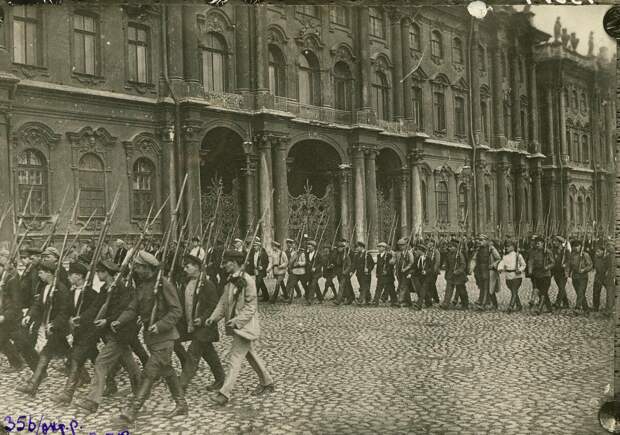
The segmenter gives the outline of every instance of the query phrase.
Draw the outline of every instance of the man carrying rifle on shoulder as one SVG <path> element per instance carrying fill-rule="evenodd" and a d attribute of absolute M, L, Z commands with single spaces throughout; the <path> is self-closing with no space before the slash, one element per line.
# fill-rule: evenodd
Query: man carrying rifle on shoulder
<path fill-rule="evenodd" d="M 88 273 L 88 267 L 80 262 L 72 262 L 69 267 L 69 279 L 71 283 L 70 327 L 72 331 L 73 338 L 68 377 L 62 394 L 56 396 L 55 401 L 62 405 L 69 405 L 79 384 L 80 379 L 89 376 L 83 367 L 88 358 L 95 364 L 98 352 L 96 347 L 99 336 L 93 322 L 102 302 L 95 291 L 90 287 L 86 286 L 86 277 Z"/>
<path fill-rule="evenodd" d="M 58 279 L 61 264 L 47 261 L 43 261 L 40 265 L 38 274 L 44 286 L 39 297 L 32 306 L 30 314 L 24 317 L 23 324 L 38 332 L 39 336 L 44 340 L 45 344 L 40 353 L 37 365 L 31 378 L 24 384 L 16 388 L 19 392 L 35 396 L 39 386 L 46 375 L 46 371 L 50 361 L 54 356 L 63 357 L 67 354 L 69 347 L 66 338 L 69 332 L 68 323 L 70 312 L 70 295 L 67 287 L 62 280 Z"/>
<path fill-rule="evenodd" d="M 336 254 L 334 257 L 334 269 L 338 278 L 339 286 L 338 293 L 334 302 L 337 306 L 344 302 L 347 305 L 352 303 L 355 297 L 350 280 L 352 273 L 352 265 L 351 258 L 348 254 L 347 245 L 347 240 L 341 240 L 338 244 Z"/>
<path fill-rule="evenodd" d="M 77 402 L 78 406 L 90 413 L 96 412 L 102 400 L 106 386 L 106 380 L 113 372 L 116 365 L 120 359 L 128 373 L 133 390 L 137 387 L 140 377 L 140 371 L 133 357 L 130 345 L 137 335 L 137 326 L 135 321 L 126 323 L 121 326 L 115 325 L 116 321 L 132 299 L 133 295 L 130 288 L 125 287 L 121 279 L 115 279 L 119 271 L 119 267 L 112 262 L 106 260 L 98 263 L 95 269 L 99 279 L 104 283 L 100 290 L 98 299 L 95 303 L 99 308 L 93 323 L 96 328 L 97 334 L 102 337 L 105 344 L 98 356 L 95 363 L 95 373 L 90 385 L 87 397 L 81 401 Z"/>
<path fill-rule="evenodd" d="M 392 260 L 395 265 L 395 271 L 398 282 L 398 298 L 400 308 L 411 306 L 411 286 L 412 270 L 414 266 L 414 256 L 408 246 L 408 239 L 404 238 L 398 239 L 398 250 L 395 256 Z"/>
<path fill-rule="evenodd" d="M 569 273 L 570 247 L 569 243 L 562 236 L 555 236 L 553 240 L 553 248 L 552 252 L 554 257 L 554 263 L 551 272 L 558 288 L 558 291 L 555 302 L 553 306 L 557 309 L 570 307 L 567 295 L 566 288 L 567 280 Z"/>
<path fill-rule="evenodd" d="M 203 266 L 201 259 L 192 255 L 186 255 L 184 269 L 188 279 L 184 289 L 180 293 L 180 300 L 184 315 L 178 325 L 181 334 L 192 340 L 187 352 L 187 358 L 180 377 L 181 386 L 185 392 L 198 369 L 201 356 L 208 365 L 214 377 L 214 382 L 207 387 L 207 391 L 217 391 L 223 386 L 225 374 L 217 352 L 212 344 L 219 341 L 219 334 L 217 324 L 205 325 L 205 321 L 212 313 L 217 305 L 219 298 L 215 284 L 200 271 Z"/>
<path fill-rule="evenodd" d="M 289 264 L 290 270 L 286 288 L 289 296 L 288 303 L 292 303 L 294 291 L 297 291 L 301 297 L 301 293 L 298 289 L 298 283 L 303 283 L 306 272 L 307 261 L 306 252 L 301 245 L 299 248 L 291 252 Z"/>
<path fill-rule="evenodd" d="M 249 264 L 245 265 L 249 275 L 254 276 L 257 290 L 261 292 L 261 302 L 268 302 L 270 297 L 265 281 L 269 267 L 270 260 L 266 250 L 262 247 L 260 238 L 256 237 L 249 254 Z"/>
<path fill-rule="evenodd" d="M 323 273 L 323 268 L 327 265 L 328 259 L 316 250 L 317 244 L 314 240 L 309 240 L 307 243 L 308 249 L 307 258 L 308 262 L 306 282 L 306 303 L 310 306 L 313 302 L 315 294 L 320 304 L 323 300 L 323 296 L 318 282 Z"/>
<path fill-rule="evenodd" d="M 392 259 L 392 253 L 387 250 L 388 246 L 384 241 L 377 244 L 378 251 L 375 272 L 377 284 L 373 300 L 373 305 L 378 306 L 381 299 L 385 292 L 389 295 L 390 302 L 393 307 L 398 305 L 395 289 L 394 280 L 394 266 L 391 261 Z"/>
<path fill-rule="evenodd" d="M 588 283 L 588 276 L 593 266 L 591 258 L 588 253 L 583 251 L 583 245 L 581 241 L 577 239 L 571 243 L 573 250 L 570 256 L 569 268 L 577 298 L 575 309 L 575 313 L 582 309 L 584 315 L 587 315 L 589 310 L 588 304 L 586 296 L 586 291 Z"/>
<path fill-rule="evenodd" d="M 448 249 L 445 255 L 444 265 L 445 271 L 446 288 L 443 302 L 439 308 L 450 309 L 453 292 L 456 288 L 457 299 L 460 301 L 462 309 L 468 309 L 468 296 L 465 285 L 467 281 L 467 265 L 466 258 L 463 252 L 466 247 L 466 243 L 457 240 L 453 240 L 448 243 Z"/>
<path fill-rule="evenodd" d="M 360 294 L 358 304 L 369 304 L 371 299 L 370 289 L 371 281 L 371 272 L 375 266 L 375 262 L 372 256 L 365 248 L 365 243 L 359 240 L 356 244 L 355 254 L 353 258 L 353 265 L 359 285 L 359 290 Z"/>
<path fill-rule="evenodd" d="M 286 272 L 288 268 L 288 258 L 286 253 L 282 250 L 279 242 L 273 240 L 272 245 L 272 256 L 270 269 L 276 281 L 274 291 L 270 299 L 270 303 L 275 304 L 277 301 L 280 289 L 282 289 L 284 298 L 287 299 L 286 285 L 284 284 Z"/>
<path fill-rule="evenodd" d="M 112 322 L 111 327 L 115 329 L 134 322 L 139 316 L 144 323 L 144 340 L 150 353 L 150 357 L 144 368 L 142 380 L 137 392 L 120 416 L 120 420 L 123 424 L 134 422 L 139 411 L 150 395 L 152 387 L 160 377 L 164 379 L 176 404 L 175 409 L 167 416 L 187 415 L 188 407 L 179 379 L 172 365 L 171 357 L 175 342 L 180 336 L 176 328 L 176 324 L 182 316 L 182 310 L 177 292 L 173 285 L 164 277 L 158 260 L 151 254 L 142 250 L 136 254 L 134 262 L 134 272 L 139 276 L 134 296 L 116 321 Z"/>

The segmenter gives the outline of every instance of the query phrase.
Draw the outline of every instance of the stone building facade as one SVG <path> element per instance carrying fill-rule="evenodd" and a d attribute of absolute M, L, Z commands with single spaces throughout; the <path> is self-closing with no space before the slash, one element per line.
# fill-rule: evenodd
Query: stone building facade
<path fill-rule="evenodd" d="M 217 235 L 223 240 L 231 227 L 241 236 L 262 217 L 262 234 L 266 242 L 306 233 L 329 242 L 336 237 L 363 239 L 373 248 L 377 242 L 416 232 L 483 232 L 503 235 L 539 229 L 549 220 L 558 231 L 571 232 L 593 219 L 607 229 L 613 224 L 609 203 L 613 190 L 614 66 L 601 56 L 581 56 L 567 43 L 531 26 L 532 12 L 499 7 L 482 21 L 472 20 L 462 7 L 392 8 L 388 7 L 296 6 L 189 5 L 150 6 L 88 5 L 68 1 L 61 7 L 6 7 L 0 35 L 0 162 L 0 200 L 3 205 L 16 198 L 20 211 L 32 187 L 33 195 L 26 219 L 34 235 L 45 233 L 67 190 L 70 199 L 79 194 L 79 221 L 95 216 L 85 234 L 94 234 L 118 188 L 121 200 L 110 231 L 114 236 L 138 233 L 152 204 L 176 203 L 184 176 L 188 175 L 182 210 L 192 210 L 190 228 L 195 230 L 212 216 L 221 186 Z M 171 219 L 171 207 L 166 207 L 158 231 Z M 2 238 L 11 237 L 6 224 Z"/>

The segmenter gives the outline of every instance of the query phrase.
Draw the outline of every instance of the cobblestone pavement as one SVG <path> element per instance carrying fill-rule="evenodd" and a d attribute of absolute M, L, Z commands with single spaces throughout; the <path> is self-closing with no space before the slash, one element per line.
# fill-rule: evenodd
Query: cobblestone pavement
<path fill-rule="evenodd" d="M 200 372 L 188 393 L 190 416 L 166 420 L 164 414 L 175 406 L 163 382 L 156 386 L 132 433 L 140 434 L 257 433 L 287 434 L 306 433 L 504 433 L 579 434 L 602 433 L 597 421 L 598 402 L 611 378 L 613 331 L 609 321 L 600 315 L 577 317 L 562 313 L 535 316 L 528 313 L 508 314 L 500 312 L 448 311 L 432 308 L 421 312 L 385 307 L 336 307 L 329 303 L 307 307 L 297 300 L 292 304 L 260 305 L 263 335 L 258 348 L 276 380 L 276 393 L 259 398 L 250 395 L 258 380 L 246 363 L 230 404 L 224 408 L 214 408 L 208 400 L 205 386 L 213 381 L 203 361 Z M 78 433 L 103 433 L 112 429 L 111 422 L 130 394 L 126 375 L 120 375 L 120 391 L 115 397 L 106 399 L 97 415 L 85 416 L 77 407 L 57 408 L 50 401 L 62 388 L 61 361 L 55 361 L 36 399 L 25 398 L 14 390 L 14 386 L 30 373 L 8 374 L 6 359 L 0 358 L 0 377 L 2 388 L 1 414 L 16 417 L 23 414 L 69 423 L 73 417 L 79 422 Z M 229 347 L 227 338 L 216 346 L 221 355 Z M 509 295 L 505 287 L 500 296 L 500 305 L 506 305 Z M 475 288 L 469 287 L 470 299 L 477 297 Z M 75 397 L 84 396 L 87 387 L 81 387 Z M 526 287 L 522 292 L 527 300 L 528 291 Z"/>

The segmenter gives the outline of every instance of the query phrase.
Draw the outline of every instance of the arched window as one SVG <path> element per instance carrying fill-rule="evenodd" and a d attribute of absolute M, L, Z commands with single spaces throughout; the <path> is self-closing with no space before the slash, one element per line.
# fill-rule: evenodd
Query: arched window
<path fill-rule="evenodd" d="M 133 199 L 134 215 L 137 217 L 144 217 L 148 216 L 149 210 L 154 203 L 155 193 L 154 183 L 155 173 L 154 166 L 151 161 L 145 158 L 140 158 L 134 163 L 133 172 Z"/>
<path fill-rule="evenodd" d="M 459 187 L 458 201 L 459 215 L 459 223 L 466 226 L 467 225 L 466 218 L 467 220 L 468 200 L 468 194 L 467 189 L 465 183 L 461 183 Z"/>
<path fill-rule="evenodd" d="M 481 71 L 486 71 L 487 67 L 486 66 L 486 51 L 483 45 L 479 44 L 478 47 L 478 54 L 479 66 Z"/>
<path fill-rule="evenodd" d="M 286 64 L 283 56 L 279 48 L 274 45 L 269 45 L 269 88 L 272 95 L 281 96 L 285 96 L 286 94 L 285 86 L 286 82 Z"/>
<path fill-rule="evenodd" d="M 582 161 L 588 163 L 590 160 L 590 153 L 589 149 L 588 136 L 584 134 L 582 137 L 582 141 L 581 145 L 582 149 Z"/>
<path fill-rule="evenodd" d="M 437 59 L 443 59 L 443 52 L 442 37 L 440 32 L 435 30 L 431 34 L 431 57 Z"/>
<path fill-rule="evenodd" d="M 583 226 L 584 224 L 584 203 L 583 198 L 580 194 L 577 201 L 578 221 L 579 225 Z"/>
<path fill-rule="evenodd" d="M 335 108 L 338 110 L 348 111 L 352 109 L 352 76 L 348 65 L 344 62 L 337 62 L 334 67 L 335 104 Z"/>
<path fill-rule="evenodd" d="M 95 216 L 104 216 L 106 211 L 105 194 L 105 186 L 104 165 L 100 158 L 96 155 L 91 153 L 87 153 L 79 160 L 79 179 L 80 197 L 79 212 L 81 217 L 89 217 L 95 210 Z"/>
<path fill-rule="evenodd" d="M 453 47 L 452 45 L 453 52 L 453 62 L 457 64 L 462 64 L 463 62 L 463 48 L 461 39 L 457 38 L 453 38 Z"/>
<path fill-rule="evenodd" d="M 382 39 L 385 38 L 385 31 L 383 14 L 378 8 L 374 7 L 369 8 L 370 33 L 371 35 Z"/>
<path fill-rule="evenodd" d="M 18 193 L 20 201 L 19 212 L 23 211 L 30 191 L 32 188 L 32 193 L 29 206 L 25 214 L 30 215 L 36 214 L 45 215 L 49 213 L 47 197 L 48 187 L 48 167 L 45 157 L 38 151 L 32 149 L 28 149 L 18 154 L 17 159 L 18 166 L 17 170 L 18 186 Z"/>
<path fill-rule="evenodd" d="M 422 217 L 424 222 L 428 222 L 428 205 L 427 201 L 428 196 L 427 185 L 425 181 L 421 181 L 421 197 Z"/>
<path fill-rule="evenodd" d="M 384 120 L 389 120 L 390 115 L 389 106 L 389 88 L 386 75 L 379 71 L 375 73 L 372 87 L 373 93 L 373 105 L 376 111 L 377 119 Z"/>
<path fill-rule="evenodd" d="M 587 100 L 585 92 L 582 92 L 581 95 L 581 100 L 580 105 L 581 111 L 585 113 L 586 112 L 588 107 Z"/>
<path fill-rule="evenodd" d="M 421 35 L 420 28 L 417 24 L 413 23 L 412 23 L 409 29 L 409 45 L 411 49 L 419 51 L 421 50 Z"/>
<path fill-rule="evenodd" d="M 578 110 L 578 97 L 577 92 L 573 90 L 571 94 L 571 107 L 574 109 Z"/>
<path fill-rule="evenodd" d="M 486 213 L 485 214 L 487 224 L 490 224 L 492 220 L 492 216 L 491 212 L 493 204 L 492 205 L 491 191 L 490 184 L 489 186 L 488 184 L 484 186 L 485 198 Z"/>
<path fill-rule="evenodd" d="M 436 194 L 437 200 L 437 215 L 439 223 L 448 223 L 449 219 L 448 202 L 449 200 L 447 183 L 442 181 L 437 184 L 437 190 Z"/>
<path fill-rule="evenodd" d="M 482 136 L 485 141 L 489 141 L 488 122 L 488 109 L 486 101 L 481 101 L 481 124 Z"/>
<path fill-rule="evenodd" d="M 298 78 L 299 82 L 299 102 L 303 104 L 316 106 L 320 105 L 320 73 L 318 61 L 313 53 L 308 50 L 304 50 L 304 52 L 298 56 L 299 70 Z"/>
<path fill-rule="evenodd" d="M 215 33 L 211 32 L 206 35 L 206 46 L 202 48 L 202 78 L 205 91 L 218 92 L 225 92 L 227 87 L 227 76 L 226 72 L 227 68 L 226 61 L 227 52 L 226 45 L 222 37 Z"/>

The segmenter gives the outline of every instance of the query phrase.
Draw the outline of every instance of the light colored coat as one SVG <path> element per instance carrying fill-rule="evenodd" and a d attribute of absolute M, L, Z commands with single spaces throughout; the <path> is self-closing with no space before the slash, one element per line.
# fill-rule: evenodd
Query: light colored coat
<path fill-rule="evenodd" d="M 244 279 L 246 283 L 245 288 L 239 289 L 232 281 L 225 284 L 223 293 L 217 305 L 210 318 L 214 323 L 224 318 L 227 324 L 232 319 L 236 325 L 235 329 L 226 326 L 226 334 L 231 335 L 235 334 L 250 340 L 255 340 L 259 338 L 260 334 L 260 328 L 257 309 L 257 293 L 254 278 L 245 272 L 241 272 L 234 273 L 232 277 L 240 277 Z M 234 301 L 237 296 L 237 301 L 236 308 Z"/>

